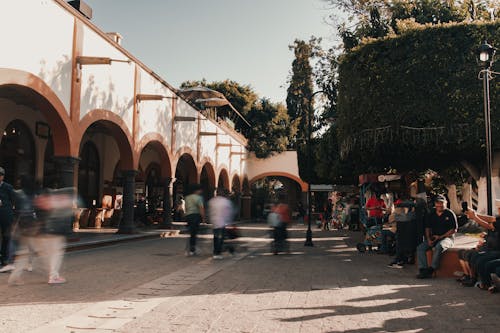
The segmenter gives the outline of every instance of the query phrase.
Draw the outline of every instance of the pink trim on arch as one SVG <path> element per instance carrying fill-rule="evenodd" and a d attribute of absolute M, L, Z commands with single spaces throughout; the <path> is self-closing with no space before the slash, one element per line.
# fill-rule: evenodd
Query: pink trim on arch
<path fill-rule="evenodd" d="M 34 104 L 42 113 L 49 123 L 54 140 L 58 144 L 54 146 L 54 152 L 56 156 L 77 156 L 79 148 L 75 149 L 75 144 L 72 134 L 73 130 L 73 126 L 67 110 L 62 102 L 53 90 L 39 77 L 31 73 L 14 69 L 0 68 L 0 86 L 18 87 L 27 88 L 38 95 L 34 100 Z"/>
<path fill-rule="evenodd" d="M 94 109 L 86 114 L 79 122 L 79 130 L 80 130 L 78 143 L 78 147 L 86 131 L 93 123 L 100 122 L 104 123 L 105 125 L 109 124 L 109 127 L 117 143 L 120 153 L 120 158 L 122 170 L 135 170 L 138 166 L 138 157 L 133 148 L 133 140 L 130 132 L 123 119 L 113 112 L 101 109 Z"/>
<path fill-rule="evenodd" d="M 162 177 L 172 177 L 172 172 L 173 168 L 172 163 L 173 159 L 169 152 L 170 150 L 166 139 L 158 133 L 149 133 L 144 135 L 141 140 L 137 143 L 135 153 L 138 157 L 137 164 L 139 166 L 141 154 L 144 149 L 148 144 L 152 144 L 160 155 L 160 162 L 162 174 Z"/>

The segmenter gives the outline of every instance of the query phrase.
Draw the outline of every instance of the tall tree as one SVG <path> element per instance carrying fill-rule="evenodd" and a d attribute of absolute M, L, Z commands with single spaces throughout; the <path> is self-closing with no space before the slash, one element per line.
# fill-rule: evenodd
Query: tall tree
<path fill-rule="evenodd" d="M 286 101 L 287 105 L 288 113 L 290 117 L 291 135 L 290 147 L 297 150 L 299 169 L 299 173 L 302 179 L 311 182 L 316 178 L 313 172 L 309 173 L 314 167 L 314 160 L 308 156 L 307 137 L 313 133 L 309 133 L 308 122 L 309 115 L 313 122 L 315 118 L 314 113 L 314 102 L 312 99 L 314 92 L 314 72 L 312 62 L 316 60 L 322 53 L 320 45 L 321 40 L 311 36 L 310 41 L 296 40 L 289 48 L 293 51 L 295 57 L 292 63 L 291 75 L 287 92 L 287 97 Z M 308 168 L 308 162 L 312 164 L 311 169 Z"/>
<path fill-rule="evenodd" d="M 294 52 L 295 57 L 292 63 L 291 76 L 287 93 L 286 102 L 292 128 L 291 132 L 293 136 L 291 142 L 292 148 L 296 148 L 299 144 L 304 142 L 307 137 L 308 132 L 307 127 L 307 117 L 312 111 L 313 104 L 310 99 L 314 89 L 313 80 L 313 68 L 311 63 L 312 59 L 316 57 L 320 49 L 319 46 L 320 40 L 312 36 L 308 42 L 301 40 L 295 40 L 294 44 L 290 45 L 290 50 Z"/>
<path fill-rule="evenodd" d="M 263 98 L 251 108 L 247 115 L 247 118 L 253 126 L 248 136 L 249 141 L 248 146 L 249 150 L 254 152 L 258 158 L 265 158 L 269 156 L 274 152 L 281 152 L 287 149 L 289 134 L 289 117 L 285 106 L 280 103 L 271 103 L 268 99 Z"/>
<path fill-rule="evenodd" d="M 203 86 L 221 92 L 226 98 L 250 123 L 251 127 L 245 126 L 238 127 L 236 128 L 248 138 L 248 144 L 247 148 L 255 153 L 257 157 L 262 158 L 268 157 L 274 153 L 284 151 L 288 147 L 290 132 L 289 119 L 286 108 L 283 104 L 272 103 L 268 99 L 264 98 L 259 99 L 258 95 L 250 85 L 242 85 L 237 82 L 230 80 L 208 82 L 204 79 L 200 80 L 182 82 L 181 88 L 185 88 L 199 86 Z"/>

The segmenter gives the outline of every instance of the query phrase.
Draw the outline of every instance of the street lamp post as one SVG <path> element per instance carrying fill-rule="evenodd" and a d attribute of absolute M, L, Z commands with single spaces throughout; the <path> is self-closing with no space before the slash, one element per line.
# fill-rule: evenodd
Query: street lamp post
<path fill-rule="evenodd" d="M 307 125 L 308 129 L 307 138 L 307 164 L 308 186 L 307 198 L 308 212 L 308 228 L 306 234 L 306 240 L 304 246 L 311 247 L 315 246 L 313 245 L 312 238 L 311 222 L 312 216 L 312 199 L 311 191 L 312 169 L 311 165 L 312 155 L 312 148 L 311 144 L 312 134 L 312 127 L 313 105 L 313 100 L 314 96 L 320 93 L 324 93 L 323 89 L 315 92 L 310 96 L 308 101 L 309 105 L 309 108 L 307 116 Z"/>
<path fill-rule="evenodd" d="M 485 128 L 486 154 L 487 188 L 487 215 L 493 215 L 492 204 L 492 146 L 490 115 L 489 81 L 493 78 L 492 74 L 497 74 L 491 70 L 491 66 L 492 66 L 496 49 L 490 45 L 485 41 L 478 49 L 479 62 L 484 68 L 479 73 L 479 78 L 483 80 L 484 110 Z"/>

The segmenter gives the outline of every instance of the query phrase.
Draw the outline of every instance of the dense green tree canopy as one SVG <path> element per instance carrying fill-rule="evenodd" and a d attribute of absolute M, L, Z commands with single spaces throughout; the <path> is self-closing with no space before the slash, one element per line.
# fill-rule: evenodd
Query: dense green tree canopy
<path fill-rule="evenodd" d="M 283 104 L 270 102 L 269 100 L 264 98 L 260 99 L 257 94 L 250 85 L 243 85 L 231 80 L 208 82 L 204 79 L 199 81 L 187 81 L 181 84 L 181 88 L 185 88 L 199 86 L 204 86 L 222 93 L 226 98 L 250 123 L 251 128 L 242 123 L 236 123 L 236 129 L 245 135 L 248 140 L 248 149 L 256 154 L 257 157 L 262 158 L 269 157 L 272 153 L 285 151 L 289 143 L 290 132 L 289 119 L 286 108 Z"/>
<path fill-rule="evenodd" d="M 500 17 L 500 2 L 496 0 L 323 0 L 331 5 L 344 11 L 349 15 L 349 24 L 337 22 L 339 33 L 343 40 L 344 50 L 349 50 L 358 45 L 362 40 L 383 37 L 388 35 L 401 33 L 399 25 L 408 25 L 403 21 L 408 21 L 423 25 L 428 24 L 434 25 L 443 23 L 458 22 L 468 22 L 481 20 L 486 21 Z"/>
<path fill-rule="evenodd" d="M 358 172 L 377 171 L 390 167 L 405 169 L 439 168 L 464 159 L 480 161 L 483 155 L 482 144 L 484 135 L 482 83 L 476 78 L 480 69 L 476 62 L 476 49 L 485 39 L 494 45 L 500 45 L 500 23 L 483 24 L 453 24 L 425 27 L 406 31 L 401 35 L 369 42 L 342 56 L 339 71 L 337 116 L 338 136 L 341 156 L 354 164 Z M 492 81 L 491 97 L 494 144 L 500 147 L 500 88 L 500 80 Z"/>

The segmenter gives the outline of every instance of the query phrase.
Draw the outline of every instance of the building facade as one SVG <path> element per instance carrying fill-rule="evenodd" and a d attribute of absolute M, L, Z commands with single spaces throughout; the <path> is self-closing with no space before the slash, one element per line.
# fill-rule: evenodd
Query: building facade
<path fill-rule="evenodd" d="M 45 187 L 76 187 L 81 198 L 80 207 L 101 207 L 99 220 L 103 221 L 115 208 L 121 210 L 120 227 L 122 232 L 132 231 L 134 221 L 134 206 L 139 198 L 146 198 L 151 208 L 169 212 L 189 184 L 201 183 L 208 200 L 219 186 L 231 191 L 242 216 L 249 217 L 250 193 L 246 139 L 224 120 L 212 118 L 192 103 L 120 45 L 121 36 L 103 32 L 86 17 L 62 0 L 3 0 L 0 5 L 2 12 L 6 14 L 0 22 L 0 29 L 5 32 L 0 37 L 2 52 L 0 56 L 0 129 L 3 134 L 0 143 L 0 163 L 6 170 L 6 181 L 15 184 L 21 175 L 31 175 Z M 171 214 L 164 214 L 167 223 Z M 261 176 L 270 175 L 270 169 Z"/>

